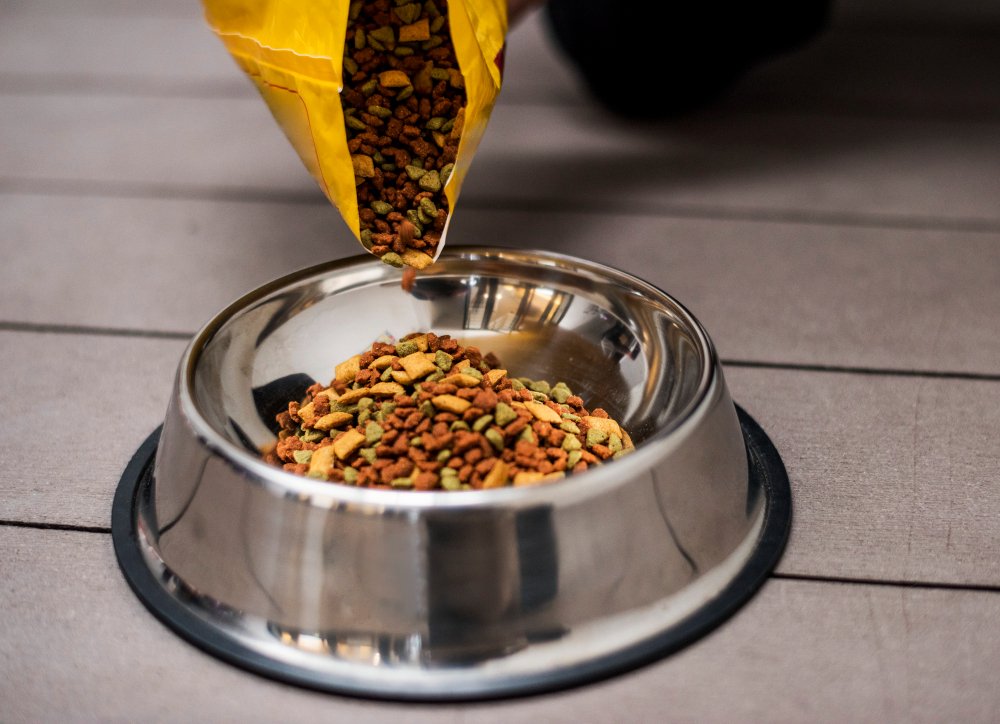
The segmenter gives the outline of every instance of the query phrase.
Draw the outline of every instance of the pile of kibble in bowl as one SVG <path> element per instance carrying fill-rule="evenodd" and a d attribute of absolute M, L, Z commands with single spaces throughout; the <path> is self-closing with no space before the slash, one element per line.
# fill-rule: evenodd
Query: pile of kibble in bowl
<path fill-rule="evenodd" d="M 302 401 L 292 401 L 276 418 L 280 428 L 276 445 L 265 453 L 265 460 L 293 473 L 326 481 L 371 488 L 453 491 L 531 485 L 556 480 L 628 453 L 634 446 L 626 431 L 600 407 L 589 411 L 567 385 L 510 376 L 491 353 L 484 356 L 475 346 L 462 346 L 447 335 L 414 332 L 395 343 L 376 341 L 369 350 L 337 365 L 330 385 L 312 384 Z"/>

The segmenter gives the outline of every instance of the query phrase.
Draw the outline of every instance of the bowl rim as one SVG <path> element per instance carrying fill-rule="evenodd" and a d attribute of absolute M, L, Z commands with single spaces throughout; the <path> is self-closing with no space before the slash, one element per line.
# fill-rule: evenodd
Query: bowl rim
<path fill-rule="evenodd" d="M 475 245 L 454 245 L 446 248 L 438 259 L 507 261 L 555 267 L 568 271 L 584 270 L 630 289 L 667 307 L 687 325 L 705 361 L 694 397 L 673 420 L 613 465 L 599 466 L 568 479 L 541 485 L 462 491 L 418 491 L 363 488 L 309 479 L 270 465 L 228 439 L 207 420 L 200 409 L 193 391 L 196 369 L 202 352 L 234 316 L 270 295 L 305 280 L 383 262 L 367 253 L 305 267 L 265 283 L 237 298 L 212 317 L 195 334 L 180 359 L 175 394 L 185 421 L 202 444 L 235 468 L 249 474 L 248 479 L 282 496 L 291 494 L 312 505 L 326 508 L 347 505 L 376 509 L 380 514 L 405 514 L 424 509 L 470 509 L 500 507 L 529 507 L 541 504 L 560 504 L 604 492 L 635 479 L 626 468 L 639 472 L 648 471 L 648 459 L 663 452 L 661 448 L 678 444 L 699 413 L 705 411 L 720 377 L 719 362 L 715 347 L 701 323 L 686 307 L 662 289 L 634 275 L 603 264 L 560 253 L 539 250 Z"/>

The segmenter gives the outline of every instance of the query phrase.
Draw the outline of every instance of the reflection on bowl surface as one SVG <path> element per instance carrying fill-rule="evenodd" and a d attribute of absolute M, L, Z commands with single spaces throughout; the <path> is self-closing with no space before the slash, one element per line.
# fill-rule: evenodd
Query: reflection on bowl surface
<path fill-rule="evenodd" d="M 669 296 L 628 275 L 588 262 L 545 253 L 459 247 L 419 276 L 410 294 L 400 288 L 399 272 L 366 257 L 316 267 L 267 285 L 225 309 L 197 336 L 182 360 L 158 451 L 153 480 L 136 513 L 148 563 L 185 604 L 234 640 L 303 673 L 316 686 L 398 696 L 445 698 L 517 690 L 532 681 L 558 681 L 637 647 L 678 623 L 719 592 L 753 552 L 765 509 L 762 492 L 749 477 L 743 437 L 711 344 L 697 321 Z M 507 368 L 527 377 L 564 380 L 592 407 L 602 406 L 630 432 L 638 450 L 619 460 L 550 485 L 455 493 L 360 489 L 301 478 L 263 464 L 255 452 L 275 440 L 277 406 L 332 376 L 331 364 L 363 350 L 378 336 L 430 330 L 496 353 Z"/>

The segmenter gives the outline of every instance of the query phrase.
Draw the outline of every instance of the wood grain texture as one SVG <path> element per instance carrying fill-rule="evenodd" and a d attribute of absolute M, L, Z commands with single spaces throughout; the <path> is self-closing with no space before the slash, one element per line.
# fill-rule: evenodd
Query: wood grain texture
<path fill-rule="evenodd" d="M 820 364 L 1000 374 L 1000 234 L 829 227 L 824 225 L 665 218 L 655 216 L 492 211 L 474 206 L 458 209 L 449 236 L 452 244 L 471 243 L 545 249 L 596 260 L 636 274 L 674 294 L 702 319 L 725 357 L 782 363 Z M 0 287 L 0 320 L 193 332 L 222 306 L 265 281 L 309 264 L 362 252 L 330 205 L 12 195 L 0 207 L 0 252 L 8 261 L 7 282 Z"/>
<path fill-rule="evenodd" d="M 759 420 L 783 457 L 793 485 L 793 527 L 790 543 L 779 568 L 782 572 L 894 581 L 916 581 L 993 586 L 1000 584 L 1000 492 L 995 482 L 1000 465 L 1000 383 L 730 368 L 726 373 L 734 398 Z"/>
<path fill-rule="evenodd" d="M 0 406 L 13 422 L 0 427 L 0 520 L 67 523 L 109 527 L 111 492 L 133 452 L 163 418 L 174 373 L 185 343 L 180 341 L 0 332 L 0 366 L 17 384 L 7 384 L 0 391 Z"/>
<path fill-rule="evenodd" d="M 508 105 L 500 101 L 462 197 L 492 203 L 580 205 L 606 212 L 612 210 L 696 208 L 707 214 L 799 212 L 821 220 L 862 217 L 904 222 L 914 217 L 944 223 L 968 220 L 996 225 L 1000 218 L 995 201 L 1000 195 L 1000 124 L 829 117 L 820 123 L 811 115 L 718 113 L 654 127 L 624 125 L 590 108 Z M 290 191 L 319 200 L 319 193 L 259 99 L 26 96 L 11 95 L 0 106 L 0 134 L 9 140 L 0 149 L 0 165 L 8 187 L 17 188 L 16 179 L 71 181 L 99 190 L 102 182 L 188 188 L 203 194 L 219 188 Z"/>
<path fill-rule="evenodd" d="M 108 535 L 0 528 L 0 565 L 6 584 L 0 588 L 0 632 L 5 643 L 0 659 L 0 691 L 8 722 L 48 720 L 70 712 L 77 719 L 167 721 L 194 717 L 206 721 L 298 721 L 317 720 L 450 722 L 525 721 L 621 721 L 624 711 L 632 721 L 908 721 L 990 721 L 1000 704 L 994 673 L 1000 662 L 999 594 L 909 589 L 772 580 L 746 608 L 716 632 L 678 655 L 597 684 L 547 696 L 458 706 L 385 704 L 302 691 L 247 674 L 197 651 L 164 628 L 134 598 L 117 570 Z"/>
<path fill-rule="evenodd" d="M 957 380 L 936 380 L 774 370 L 730 369 L 728 375 L 734 397 L 759 419 L 783 455 L 793 486 L 795 510 L 793 536 L 780 570 L 792 574 L 1000 586 L 1000 564 L 993 553 L 1000 547 L 1000 493 L 995 484 L 995 471 L 1000 468 L 1000 383 Z M 21 411 L 22 427 L 5 426 L 0 433 L 0 519 L 105 527 L 119 474 L 138 445 L 163 418 L 172 375 L 184 343 L 172 341 L 0 332 L 0 360 L 11 377 L 22 381 L 4 400 L 4 408 Z M 41 430 L 65 443 L 60 455 L 47 455 L 23 430 Z M 112 398 L 123 402 L 106 411 Z M 26 457 L 35 461 L 30 467 L 20 464 Z"/>
<path fill-rule="evenodd" d="M 259 100 L 251 83 L 244 77 L 204 20 L 199 2 L 158 4 L 142 14 L 142 4 L 115 8 L 112 3 L 87 15 L 70 6 L 63 12 L 34 12 L 17 8 L 8 11 L 0 27 L 0 93 L 86 93 L 253 98 Z M 532 12 L 510 31 L 507 42 L 503 97 L 508 102 L 586 103 L 572 71 L 549 39 L 540 12 Z"/>

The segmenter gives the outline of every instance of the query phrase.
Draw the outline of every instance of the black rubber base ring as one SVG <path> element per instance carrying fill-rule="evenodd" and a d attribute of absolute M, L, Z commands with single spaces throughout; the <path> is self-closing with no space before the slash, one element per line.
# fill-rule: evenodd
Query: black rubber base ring
<path fill-rule="evenodd" d="M 719 595 L 679 623 L 662 633 L 624 650 L 587 663 L 569 672 L 564 671 L 484 692 L 416 696 L 401 692 L 387 693 L 346 684 L 266 657 L 238 643 L 188 610 L 166 592 L 144 561 L 135 529 L 135 499 L 143 481 L 151 473 L 160 433 L 159 428 L 150 435 L 133 456 L 120 479 L 113 504 L 111 527 L 116 557 L 125 578 L 142 603 L 164 624 L 185 639 L 210 654 L 250 671 L 280 681 L 318 690 L 375 699 L 417 701 L 454 701 L 491 699 L 529 695 L 586 684 L 640 667 L 678 650 L 710 632 L 729 618 L 760 588 L 781 557 L 791 525 L 791 494 L 787 474 L 779 454 L 761 427 L 738 405 L 737 411 L 747 448 L 750 474 L 766 491 L 765 517 L 760 537 L 752 555 L 738 574 Z"/>

